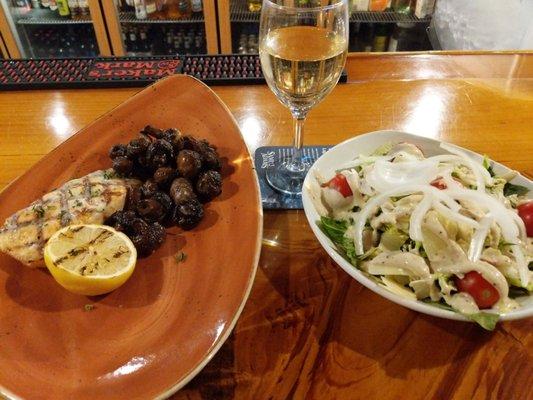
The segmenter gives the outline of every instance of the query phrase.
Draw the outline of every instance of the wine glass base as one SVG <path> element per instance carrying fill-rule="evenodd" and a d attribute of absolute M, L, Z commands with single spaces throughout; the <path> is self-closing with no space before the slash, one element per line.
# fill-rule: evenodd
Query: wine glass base
<path fill-rule="evenodd" d="M 291 160 L 290 158 L 280 161 L 282 162 L 266 170 L 266 180 L 271 187 L 280 192 L 291 195 L 299 195 L 302 191 L 303 182 L 312 162 L 306 157 L 304 157 L 299 168 L 295 169 L 291 167 Z"/>

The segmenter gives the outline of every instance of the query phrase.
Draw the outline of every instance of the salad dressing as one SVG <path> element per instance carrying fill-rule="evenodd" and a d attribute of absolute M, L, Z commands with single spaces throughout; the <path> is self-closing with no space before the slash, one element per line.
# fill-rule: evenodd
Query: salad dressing
<path fill-rule="evenodd" d="M 502 177 L 492 177 L 486 167 L 455 146 L 441 144 L 449 153 L 426 158 L 418 147 L 407 142 L 394 145 L 382 145 L 372 156 L 360 155 L 351 162 L 343 165 L 341 171 L 354 194 L 345 198 L 330 188 L 317 188 L 322 193 L 312 192 L 313 201 L 321 201 L 317 209 L 323 218 L 332 218 L 345 224 L 344 238 L 353 238 L 352 249 L 346 242 L 338 243 L 330 237 L 349 257 L 350 262 L 372 276 L 388 289 L 403 297 L 438 302 L 462 314 L 479 317 L 481 308 L 491 307 L 495 312 L 506 312 L 520 305 L 509 297 L 510 284 L 524 288 L 533 287 L 532 276 L 527 264 L 533 259 L 532 241 L 527 237 L 524 223 L 513 206 L 521 202 L 515 193 L 511 199 L 504 195 L 503 186 L 508 182 Z M 491 303 L 477 305 L 478 296 L 459 284 L 468 272 L 476 271 L 500 296 Z M 328 210 L 326 216 L 319 211 L 324 209 Z M 502 240 L 507 247 L 501 248 Z M 490 319 L 495 314 L 487 314 Z"/>

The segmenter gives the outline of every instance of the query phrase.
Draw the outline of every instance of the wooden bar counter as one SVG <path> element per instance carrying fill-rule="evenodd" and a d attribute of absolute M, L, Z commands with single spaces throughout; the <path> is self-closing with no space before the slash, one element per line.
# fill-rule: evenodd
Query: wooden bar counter
<path fill-rule="evenodd" d="M 495 331 L 487 332 L 473 324 L 434 318 L 405 309 L 367 290 L 337 267 L 322 249 L 310 230 L 303 211 L 265 212 L 262 254 L 252 292 L 233 334 L 203 371 L 173 398 L 184 399 L 533 399 L 533 319 L 500 323 Z M 531 177 L 533 172 L 533 53 L 437 53 L 398 55 L 350 55 L 347 64 L 349 83 L 339 85 L 308 117 L 305 140 L 306 144 L 335 144 L 361 133 L 384 129 L 395 129 L 451 142 L 488 156 Z M 0 93 L 0 189 L 31 166 L 36 161 L 82 127 L 136 93 L 139 89 L 32 91 Z M 292 136 L 291 116 L 265 85 L 214 87 L 215 92 L 225 101 L 237 120 L 251 152 L 260 146 L 290 144 Z"/>

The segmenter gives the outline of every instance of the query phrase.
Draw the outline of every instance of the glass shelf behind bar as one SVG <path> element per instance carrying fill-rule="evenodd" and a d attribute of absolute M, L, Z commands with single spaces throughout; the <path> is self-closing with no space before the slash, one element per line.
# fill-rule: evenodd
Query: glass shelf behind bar
<path fill-rule="evenodd" d="M 192 15 L 191 18 L 183 19 L 138 19 L 135 17 L 135 13 L 131 12 L 119 12 L 119 21 L 122 23 L 129 23 L 154 24 L 177 23 L 204 23 L 203 15 Z"/>
<path fill-rule="evenodd" d="M 424 23 L 429 23 L 432 17 L 419 18 L 414 15 L 401 13 L 390 11 L 376 12 L 378 11 L 356 11 L 351 14 L 350 22 L 375 23 L 396 23 L 401 22 Z M 244 23 L 259 22 L 260 12 L 252 12 L 248 10 L 247 4 L 246 0 L 231 0 L 230 7 L 230 16 L 231 22 L 240 22 Z"/>

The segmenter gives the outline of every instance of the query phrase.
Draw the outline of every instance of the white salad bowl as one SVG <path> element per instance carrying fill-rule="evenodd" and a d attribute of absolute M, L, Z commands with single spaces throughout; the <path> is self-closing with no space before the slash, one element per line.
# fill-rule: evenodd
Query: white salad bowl
<path fill-rule="evenodd" d="M 387 143 L 409 142 L 418 146 L 427 157 L 447 153 L 440 146 L 440 141 L 398 131 L 378 131 L 364 134 L 345 141 L 333 147 L 319 158 L 310 169 L 305 179 L 302 192 L 302 197 L 305 214 L 312 229 L 319 242 L 332 259 L 349 275 L 367 288 L 393 302 L 418 312 L 442 318 L 465 321 L 471 321 L 464 315 L 416 300 L 406 298 L 390 291 L 385 287 L 371 279 L 341 256 L 336 249 L 335 244 L 322 232 L 317 223 L 321 219 L 314 205 L 310 193 L 310 186 L 316 178 L 317 173 L 326 178 L 332 177 L 340 166 L 352 160 L 359 154 L 370 154 L 381 145 Z M 533 296 L 517 298 L 521 305 L 518 309 L 505 313 L 500 314 L 500 320 L 514 320 L 533 316 Z M 533 190 L 533 182 L 518 174 L 511 182 L 526 187 L 530 189 L 529 198 Z M 512 170 L 505 166 L 493 161 L 493 171 L 499 175 Z M 483 156 L 455 145 L 478 161 L 483 161 Z"/>

